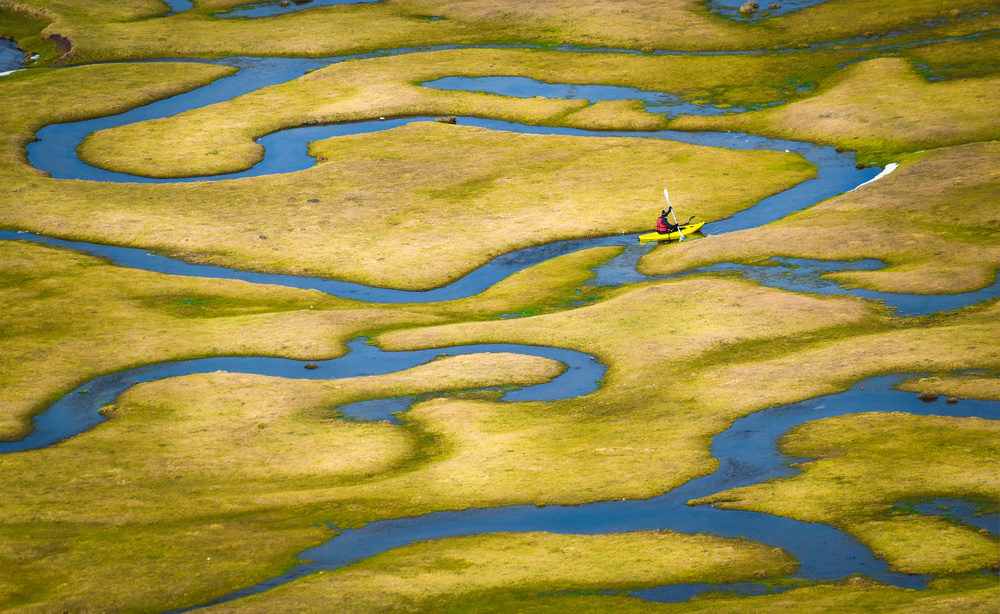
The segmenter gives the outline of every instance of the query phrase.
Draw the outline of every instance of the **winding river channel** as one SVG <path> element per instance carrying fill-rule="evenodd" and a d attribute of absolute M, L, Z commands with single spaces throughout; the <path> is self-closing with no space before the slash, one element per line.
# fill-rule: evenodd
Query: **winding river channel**
<path fill-rule="evenodd" d="M 764 514 L 685 505 L 687 501 L 723 490 L 796 473 L 776 448 L 777 439 L 790 428 L 809 420 L 873 410 L 1000 419 L 1000 403 L 965 400 L 953 405 L 920 403 L 915 395 L 892 389 L 902 376 L 867 379 L 843 393 L 761 411 L 740 419 L 714 439 L 712 450 L 720 469 L 653 499 L 601 502 L 577 506 L 524 506 L 444 512 L 372 523 L 360 529 L 346 530 L 322 545 L 300 553 L 303 563 L 283 575 L 195 607 L 228 601 L 260 592 L 322 570 L 333 569 L 418 540 L 501 531 L 543 531 L 584 534 L 659 529 L 747 538 L 786 549 L 801 563 L 795 578 L 830 581 L 855 573 L 900 586 L 920 588 L 927 578 L 895 573 L 856 540 L 834 528 Z M 350 342 L 345 357 L 317 362 L 318 368 L 306 371 L 303 361 L 257 357 L 223 357 L 158 364 L 101 376 L 76 388 L 35 419 L 35 429 L 25 440 L 0 444 L 0 453 L 20 452 L 47 446 L 78 434 L 102 421 L 99 409 L 135 383 L 219 370 L 296 378 L 327 379 L 395 372 L 422 364 L 442 354 L 513 352 L 553 358 L 566 364 L 567 370 L 551 382 L 506 392 L 503 401 L 565 399 L 592 393 L 600 384 L 606 368 L 589 355 L 560 348 L 496 344 L 386 353 L 360 339 Z M 123 182 L 215 181 L 299 171 L 316 163 L 306 152 L 307 142 L 341 135 L 377 132 L 427 118 L 418 117 L 290 129 L 259 139 L 266 151 L 264 160 L 249 170 L 224 176 L 154 179 L 124 175 L 92 167 L 77 159 L 75 149 L 85 136 L 97 130 L 180 113 L 296 78 L 309 70 L 365 55 L 325 59 L 227 58 L 211 62 L 239 66 L 240 72 L 198 89 L 115 116 L 45 127 L 28 149 L 29 162 L 56 178 Z M 655 246 L 637 244 L 637 234 L 573 239 L 522 249 L 499 257 L 445 287 L 419 292 L 372 287 L 326 279 L 266 274 L 186 263 L 144 250 L 70 241 L 23 232 L 1 231 L 1 240 L 25 240 L 95 254 L 123 266 L 171 274 L 231 279 L 319 290 L 337 296 L 378 303 L 437 302 L 473 296 L 519 271 L 561 255 L 598 246 L 623 245 L 623 253 L 595 271 L 595 285 L 635 283 L 680 276 L 647 277 L 636 271 L 637 260 Z M 856 169 L 852 154 L 817 145 L 735 133 L 601 132 L 524 125 L 473 117 L 459 117 L 458 125 L 545 135 L 653 138 L 731 149 L 769 149 L 800 153 L 818 168 L 817 176 L 729 218 L 705 225 L 704 234 L 718 234 L 762 226 L 886 174 L 881 168 Z M 897 295 L 845 289 L 820 277 L 827 271 L 884 267 L 878 260 L 845 263 L 775 258 L 768 266 L 749 267 L 723 263 L 682 273 L 737 270 L 763 284 L 800 292 L 849 294 L 882 301 L 902 316 L 957 309 L 1000 294 L 998 283 L 980 292 L 942 297 Z M 682 601 L 711 587 L 683 584 L 633 593 L 647 600 Z M 424 51 L 409 49 L 382 52 L 388 54 Z"/>

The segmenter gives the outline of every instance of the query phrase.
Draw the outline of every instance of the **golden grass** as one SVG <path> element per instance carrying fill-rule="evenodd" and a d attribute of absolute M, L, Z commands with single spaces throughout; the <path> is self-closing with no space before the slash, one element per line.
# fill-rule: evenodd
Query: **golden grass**
<path fill-rule="evenodd" d="M 660 187 L 666 183 L 690 212 L 706 220 L 725 217 L 813 175 L 814 169 L 798 155 L 772 152 L 731 152 L 653 140 L 532 136 L 432 123 L 404 127 L 382 134 L 340 138 L 313 147 L 328 162 L 298 173 L 231 181 L 165 185 L 116 184 L 51 180 L 28 174 L 15 163 L 0 174 L 10 188 L 0 198 L 0 224 L 74 238 L 154 249 L 198 262 L 293 274 L 326 276 L 380 286 L 425 289 L 448 283 L 504 252 L 559 239 L 647 230 L 661 205 Z M 115 67 L 86 67 L 58 71 L 36 89 L 26 88 L 10 101 L 16 105 L 28 99 L 52 103 L 52 109 L 36 117 L 19 119 L 12 145 L 25 141 L 33 126 L 83 112 L 75 102 L 72 112 L 59 106 L 65 86 L 85 87 L 84 79 Z M 715 164 L 730 169 L 720 177 Z M 150 64 L 148 74 L 160 70 Z"/>
<path fill-rule="evenodd" d="M 992 16 L 974 14 L 993 6 L 985 0 L 963 0 L 949 3 L 946 9 L 933 0 L 909 0 L 901 7 L 899 2 L 850 0 L 826 3 L 755 25 L 737 23 L 714 15 L 698 0 L 628 0 L 611 5 L 597 0 L 570 3 L 535 0 L 499 7 L 486 0 L 440 3 L 423 0 L 316 8 L 271 19 L 213 19 L 210 14 L 234 2 L 199 2 L 199 8 L 168 18 L 149 18 L 164 12 L 163 5 L 150 0 L 132 1 L 110 10 L 98 2 L 67 2 L 60 0 L 20 0 L 19 6 L 45 7 L 57 16 L 49 29 L 74 41 L 73 61 L 215 55 L 329 55 L 388 48 L 453 43 L 458 44 L 508 42 L 682 50 L 778 48 L 799 46 L 820 41 L 835 41 L 913 29 L 915 37 L 934 38 L 937 31 L 962 32 L 991 29 Z M 950 13 L 954 8 L 967 17 L 955 19 Z M 437 21 L 427 20 L 427 16 L 443 17 Z"/>
<path fill-rule="evenodd" d="M 329 508 L 275 507 L 268 502 L 273 493 L 311 492 L 314 502 L 327 502 L 321 494 L 333 485 L 377 480 L 382 473 L 403 470 L 426 454 L 427 442 L 419 429 L 338 419 L 332 408 L 361 398 L 430 392 L 455 388 L 534 383 L 555 375 L 561 368 L 549 360 L 503 354 L 448 358 L 399 374 L 346 380 L 302 382 L 225 373 L 205 374 L 141 385 L 124 394 L 109 412 L 112 419 L 86 433 L 46 449 L 0 457 L 5 483 L 4 522 L 0 529 L 0 556 L 6 568 L 20 571 L 4 578 L 12 586 L 3 597 L 3 606 L 108 610 L 155 609 L 198 601 L 281 571 L 295 553 L 330 536 L 329 530 L 308 527 L 329 517 Z M 108 582 L 108 577 L 129 576 L 129 583 Z M 44 556 L 56 548 L 60 556 Z"/>
<path fill-rule="evenodd" d="M 837 197 L 768 226 L 715 237 L 694 243 L 686 250 L 657 249 L 642 260 L 641 269 L 648 274 L 667 273 L 717 261 L 752 261 L 774 255 L 834 260 L 879 259 L 891 265 L 880 271 L 839 273 L 829 276 L 845 283 L 890 292 L 929 294 L 968 292 L 991 284 L 1000 265 L 1000 220 L 993 202 L 1000 180 L 997 164 L 1000 148 L 994 141 L 939 149 L 910 158 L 899 170 L 875 183 Z"/>
<path fill-rule="evenodd" d="M 901 589 L 886 586 L 860 578 L 852 578 L 836 584 L 795 589 L 785 592 L 754 597 L 731 596 L 723 594 L 710 594 L 681 604 L 651 603 L 623 595 L 539 595 L 528 592 L 494 592 L 437 604 L 441 611 L 472 611 L 488 613 L 517 611 L 538 614 L 572 611 L 586 614 L 612 611 L 626 613 L 646 613 L 653 614 L 709 612 L 715 614 L 754 612 L 773 612 L 795 614 L 858 612 L 881 614 L 907 614 L 913 612 L 933 614 L 948 614 L 958 611 L 980 614 L 993 614 L 1000 592 L 995 581 L 987 576 L 930 582 L 930 590 Z"/>
<path fill-rule="evenodd" d="M 212 81 L 235 72 L 234 68 L 201 64 L 165 63 L 161 64 L 126 64 L 110 66 L 87 66 L 58 70 L 44 69 L 18 72 L 3 78 L 2 97 L 5 101 L 4 146 L 0 152 L 0 164 L 5 176 L 14 168 L 38 174 L 27 166 L 24 148 L 37 130 L 49 124 L 78 121 L 117 113 L 208 84 Z M 86 97 L 81 100 L 68 92 L 86 91 Z M 10 184 L 10 192 L 19 189 Z"/>
<path fill-rule="evenodd" d="M 0 241 L 4 289 L 0 297 L 5 315 L 5 334 L 0 342 L 3 367 L 4 406 L 1 419 L 3 438 L 19 438 L 29 427 L 26 418 L 55 400 L 62 393 L 98 375 L 150 363 L 212 355 L 276 355 L 311 360 L 343 354 L 344 341 L 374 326 L 435 321 L 431 316 L 364 308 L 314 292 L 247 284 L 243 282 L 174 277 L 111 266 L 88 256 L 34 245 Z M 185 306 L 184 301 L 207 304 L 205 308 Z"/>
<path fill-rule="evenodd" d="M 677 120 L 673 126 L 684 129 L 728 129 L 845 147 L 891 158 L 892 153 L 997 139 L 1000 135 L 993 103 L 1000 94 L 1000 77 L 992 76 L 928 82 L 907 61 L 897 58 L 883 58 L 858 63 L 848 67 L 821 83 L 816 96 L 779 107 L 735 116 L 715 117 L 688 117 Z"/>
<path fill-rule="evenodd" d="M 704 535 L 687 535 L 664 531 L 596 535 L 558 535 L 546 533 L 506 533 L 444 539 L 420 543 L 393 550 L 344 569 L 315 575 L 261 595 L 210 608 L 211 612 L 268 612 L 278 608 L 307 612 L 438 611 L 451 602 L 504 590 L 548 594 L 563 590 L 631 588 L 698 581 L 731 581 L 791 573 L 796 564 L 785 552 L 756 543 Z"/>
<path fill-rule="evenodd" d="M 474 492 L 483 496 L 496 487 L 500 505 L 514 502 L 502 493 L 516 492 L 545 503 L 576 503 L 584 493 L 600 491 L 611 497 L 648 497 L 711 469 L 715 463 L 706 454 L 709 436 L 724 429 L 734 418 L 763 408 L 842 390 L 852 382 L 877 373 L 933 369 L 944 370 L 1000 365 L 994 307 L 926 324 L 879 321 L 860 301 L 814 298 L 757 288 L 749 283 L 693 279 L 653 285 L 592 306 L 570 312 L 511 321 L 472 323 L 396 331 L 379 337 L 379 344 L 395 349 L 477 342 L 519 342 L 553 344 L 594 353 L 611 366 L 599 391 L 583 399 L 550 404 L 544 418 L 517 403 L 501 410 L 478 404 L 449 402 L 417 408 L 412 415 L 458 443 L 452 455 L 427 471 L 438 474 L 445 489 L 422 485 L 419 474 L 407 476 L 400 483 L 441 503 L 457 492 L 456 504 Z M 523 469 L 512 476 L 501 470 L 512 463 Z M 558 441 L 559 457 L 544 449 Z M 560 476 L 555 484 L 542 481 L 549 473 Z M 489 431 L 473 423 L 498 425 Z M 572 465 L 561 459 L 569 453 Z"/>
<path fill-rule="evenodd" d="M 932 376 L 909 379 L 900 384 L 899 389 L 917 393 L 928 392 L 949 397 L 1000 400 L 1000 379 L 986 375 L 976 374 L 965 374 L 961 375 Z"/>
<path fill-rule="evenodd" d="M 250 93 L 228 101 L 175 116 L 102 131 L 88 137 L 80 148 L 81 158 L 93 164 L 121 172 L 160 177 L 211 175 L 244 170 L 260 160 L 264 151 L 254 140 L 268 134 L 291 127 L 416 115 L 472 115 L 536 125 L 566 126 L 600 130 L 654 130 L 666 127 L 665 115 L 645 112 L 634 102 L 602 102 L 588 106 L 585 101 L 536 98 L 522 99 L 473 92 L 445 91 L 422 87 L 418 84 L 447 76 L 522 76 L 549 82 L 630 86 L 652 91 L 666 91 L 689 99 L 708 98 L 715 102 L 745 105 L 803 96 L 790 90 L 788 78 L 815 79 L 858 54 L 833 52 L 818 61 L 814 54 L 753 55 L 732 57 L 698 56 L 640 56 L 625 54 L 573 54 L 532 50 L 459 49 L 338 63 L 294 80 Z"/>
<path fill-rule="evenodd" d="M 997 441 L 1000 424 L 994 420 L 924 416 L 896 413 L 868 413 L 831 418 L 803 424 L 781 439 L 781 451 L 793 456 L 819 459 L 804 464 L 802 475 L 728 491 L 697 500 L 722 507 L 776 513 L 809 522 L 818 522 L 839 526 L 882 555 L 898 572 L 941 575 L 963 573 L 1000 565 L 996 535 L 984 535 L 973 527 L 956 525 L 940 517 L 889 514 L 892 504 L 903 499 L 954 497 L 996 502 L 1000 479 L 995 469 L 1000 450 Z"/>
<path fill-rule="evenodd" d="M 213 354 L 270 354 L 313 360 L 338 355 L 351 335 L 382 332 L 379 342 L 397 348 L 499 340 L 570 347 L 596 354 L 611 367 L 599 392 L 555 403 L 496 403 L 490 394 L 448 395 L 416 405 L 402 427 L 337 419 L 335 405 L 364 398 L 544 379 L 559 370 L 551 362 L 513 356 L 453 357 L 401 374 L 336 382 L 297 382 L 230 374 L 208 374 L 135 387 L 108 410 L 111 421 L 49 449 L 0 456 L 4 497 L 0 541 L 0 608 L 20 612 L 157 610 L 195 603 L 281 573 L 301 550 L 331 536 L 322 520 L 344 526 L 436 510 L 519 503 L 570 503 L 655 495 L 713 468 L 708 438 L 748 412 L 838 390 L 877 373 L 1000 367 L 997 302 L 933 320 L 901 321 L 860 300 L 796 295 L 725 278 L 705 277 L 598 292 L 586 287 L 590 269 L 617 251 L 608 247 L 574 254 L 526 270 L 478 296 L 448 304 L 364 306 L 307 292 L 122 270 L 80 255 L 3 241 L 3 390 L 2 434 L 23 434 L 26 417 L 86 377 L 139 364 Z M 150 64 L 26 72 L 3 78 L 5 147 L 0 155 L 0 224 L 66 236 L 161 249 L 193 260 L 418 288 L 440 284 L 506 250 L 563 237 L 644 229 L 658 210 L 662 184 L 702 220 L 723 217 L 813 174 L 798 156 L 723 152 L 659 143 L 518 136 L 433 124 L 315 144 L 312 152 L 325 163 L 292 176 L 173 186 L 112 185 L 50 180 L 25 166 L 23 147 L 38 126 L 120 110 L 209 82 L 229 69 L 202 65 Z M 109 3 L 32 0 L 76 46 L 71 60 L 154 55 L 256 53 L 321 54 L 442 41 L 527 40 L 679 48 L 725 48 L 790 45 L 905 28 L 941 17 L 940 2 L 837 0 L 752 27 L 720 20 L 695 0 L 566 3 L 402 2 L 320 9 L 271 20 L 211 20 L 205 15 L 233 0 L 207 0 L 187 15 L 135 22 L 165 9 L 151 0 Z M 501 535 L 418 544 L 254 599 L 261 608 L 293 603 L 329 609 L 330 590 L 345 607 L 488 610 L 572 609 L 994 612 L 996 583 L 960 578 L 918 593 L 853 582 L 755 598 L 709 598 L 679 605 L 645 604 L 623 596 L 537 595 L 567 588 L 592 589 L 785 573 L 787 557 L 766 547 L 701 536 L 644 533 L 606 536 Z M 145 167 L 206 168 L 211 148 L 238 167 L 254 160 L 253 137 L 290 125 L 396 114 L 478 114 L 529 122 L 605 129 L 657 127 L 663 120 L 629 104 L 523 100 L 421 90 L 416 82 L 450 74 L 520 74 L 550 81 L 634 85 L 737 105 L 786 97 L 789 77 L 817 81 L 857 51 L 716 58 L 671 58 L 482 50 L 350 62 L 186 116 L 93 137 L 86 147 L 94 159 L 110 136 L 146 145 Z M 978 143 L 916 155 L 896 175 L 767 228 L 658 249 L 646 265 L 664 272 L 715 259 L 755 260 L 775 253 L 819 257 L 882 257 L 892 268 L 840 278 L 880 288 L 952 291 L 985 285 L 996 266 L 994 143 Z M 891 443 L 877 463 L 899 478 L 872 497 L 875 485 L 839 490 L 854 508 L 829 506 L 809 512 L 845 524 L 902 569 L 957 572 L 996 560 L 996 541 L 928 519 L 873 517 L 896 493 L 997 491 L 970 458 L 996 454 L 993 422 L 895 417 L 876 424 L 821 421 L 809 449 L 845 452 L 811 464 L 802 481 L 821 475 L 868 480 L 876 444 Z M 911 54 L 944 65 L 967 60 L 951 82 L 925 83 L 899 59 L 864 62 L 825 79 L 816 95 L 781 108 L 713 122 L 817 136 L 878 152 L 995 137 L 988 103 L 996 94 L 986 45 L 940 45 Z M 997 16 L 979 16 L 916 29 L 911 38 L 986 28 Z M 984 380 L 931 382 L 958 396 L 984 395 Z M 106 164 L 122 164 L 137 151 L 125 147 L 100 152 Z M 790 515 L 809 500 L 774 500 L 774 513 Z M 571 299 L 606 299 L 582 309 L 558 313 Z M 163 156 L 164 142 L 183 149 L 186 161 Z M 547 315 L 495 321 L 511 310 Z M 953 5 L 967 13 L 987 5 L 970 0 Z"/>

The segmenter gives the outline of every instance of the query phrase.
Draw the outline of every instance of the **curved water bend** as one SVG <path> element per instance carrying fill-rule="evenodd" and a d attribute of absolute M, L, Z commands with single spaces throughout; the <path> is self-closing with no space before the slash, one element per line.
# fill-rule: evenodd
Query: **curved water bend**
<path fill-rule="evenodd" d="M 777 440 L 791 428 L 808 421 L 877 409 L 886 412 L 1000 419 L 1000 402 L 963 400 L 956 404 L 922 403 L 915 394 L 891 389 L 907 375 L 875 377 L 858 383 L 845 392 L 760 411 L 740 419 L 714 438 L 711 449 L 720 469 L 649 500 L 608 501 L 574 506 L 520 506 L 431 513 L 415 517 L 374 522 L 360 529 L 345 530 L 322 545 L 302 552 L 297 557 L 306 561 L 282 575 L 180 612 L 254 595 L 319 571 L 336 569 L 385 551 L 428 539 L 498 532 L 525 532 L 540 531 L 570 534 L 595 534 L 665 529 L 686 533 L 708 532 L 725 537 L 742 537 L 783 548 L 798 559 L 800 566 L 794 577 L 817 581 L 838 579 L 858 572 L 885 583 L 920 589 L 928 578 L 891 572 L 884 560 L 875 559 L 870 550 L 853 538 L 828 525 L 807 523 L 761 513 L 719 509 L 711 506 L 687 506 L 688 501 L 730 489 L 799 473 L 788 464 L 804 460 L 785 457 L 777 448 Z M 683 601 L 705 590 L 703 586 L 677 585 L 635 593 L 648 600 Z"/>
<path fill-rule="evenodd" d="M 518 388 L 504 393 L 503 401 L 552 401 L 585 395 L 597 390 L 607 368 L 592 356 L 573 350 L 552 347 L 511 344 L 484 344 L 399 352 L 386 352 L 360 338 L 347 343 L 349 353 L 338 358 L 314 362 L 316 369 L 304 369 L 305 362 L 291 359 L 260 357 L 220 357 L 161 363 L 105 375 L 91 380 L 65 395 L 33 420 L 33 431 L 21 441 L 0 442 L 0 454 L 42 448 L 76 435 L 104 421 L 100 409 L 134 384 L 187 375 L 220 371 L 255 374 L 286 378 L 323 380 L 386 374 L 422 365 L 442 356 L 508 352 L 549 358 L 564 363 L 568 368 L 549 382 Z"/>
<path fill-rule="evenodd" d="M 383 0 L 308 0 L 304 2 L 271 0 L 267 1 L 249 3 L 237 6 L 228 12 L 212 14 L 214 18 L 260 18 L 277 16 L 317 7 L 375 3 Z"/>
<path fill-rule="evenodd" d="M 420 86 L 441 90 L 487 93 L 526 99 L 539 96 L 549 99 L 561 99 L 584 100 L 593 103 L 600 101 L 638 100 L 644 103 L 644 110 L 651 113 L 662 114 L 672 118 L 681 115 L 720 115 L 742 113 L 754 108 L 774 106 L 781 103 L 781 101 L 747 107 L 737 106 L 718 107 L 712 104 L 697 104 L 685 101 L 677 95 L 664 92 L 645 90 L 639 88 L 609 85 L 596 85 L 546 82 L 519 76 L 497 76 L 475 77 L 451 76 L 424 82 Z"/>
<path fill-rule="evenodd" d="M 22 69 L 27 59 L 26 53 L 20 50 L 17 42 L 10 39 L 0 38 L 0 77 Z"/>

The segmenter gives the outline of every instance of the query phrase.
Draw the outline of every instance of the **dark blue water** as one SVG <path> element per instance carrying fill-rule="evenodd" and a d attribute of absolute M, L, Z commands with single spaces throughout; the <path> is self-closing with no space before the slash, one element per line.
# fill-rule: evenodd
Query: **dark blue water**
<path fill-rule="evenodd" d="M 192 609 L 256 594 L 322 570 L 333 570 L 380 553 L 427 539 L 498 532 L 524 532 L 539 531 L 569 534 L 595 534 L 660 529 L 689 533 L 705 532 L 726 537 L 743 537 L 785 549 L 799 561 L 800 567 L 793 577 L 814 581 L 837 579 L 858 573 L 889 584 L 920 589 L 929 578 L 895 573 L 855 539 L 828 525 L 807 523 L 759 513 L 687 505 L 688 501 L 725 490 L 795 475 L 800 471 L 789 464 L 805 460 L 786 457 L 777 448 L 778 439 L 791 428 L 806 422 L 834 416 L 873 411 L 1000 419 L 1000 402 L 963 400 L 956 404 L 926 404 L 914 394 L 891 389 L 908 375 L 876 377 L 860 382 L 845 392 L 757 412 L 740 419 L 713 439 L 711 454 L 720 461 L 718 470 L 650 500 L 607 501 L 576 506 L 516 506 L 430 513 L 421 516 L 374 522 L 360 529 L 348 529 L 320 546 L 303 551 L 298 558 L 308 561 L 277 577 L 197 606 Z M 712 587 L 711 585 L 679 585 L 635 592 L 635 596 L 654 601 L 683 601 Z"/>
<path fill-rule="evenodd" d="M 26 54 L 18 48 L 17 42 L 11 40 L 0 38 L 0 73 L 4 73 L 21 69 L 26 59 Z"/>
<path fill-rule="evenodd" d="M 962 499 L 950 498 L 938 498 L 927 501 L 911 502 L 900 502 L 895 506 L 926 515 L 940 516 L 958 523 L 968 525 L 988 531 L 995 535 L 1000 535 L 1000 515 L 996 512 L 982 512 L 979 503 Z"/>
<path fill-rule="evenodd" d="M 376 422 L 385 421 L 398 425 L 404 424 L 396 415 L 406 412 L 418 400 L 418 396 L 406 396 L 381 399 L 375 399 L 353 403 L 334 408 L 344 416 L 352 419 Z"/>
<path fill-rule="evenodd" d="M 192 9 L 194 5 L 191 0 L 162 0 L 170 9 L 169 15 L 180 13 Z"/>
<path fill-rule="evenodd" d="M 898 294 L 855 288 L 848 288 L 819 276 L 836 271 L 877 270 L 886 266 L 878 260 L 847 262 L 774 257 L 770 266 L 727 263 L 719 263 L 671 275 L 647 276 L 635 270 L 637 263 L 654 245 L 635 243 L 636 234 L 587 239 L 561 241 L 516 251 L 500 256 L 451 284 L 429 291 L 407 291 L 373 287 L 336 280 L 251 272 L 206 265 L 197 265 L 138 249 L 63 240 L 20 231 L 0 231 L 0 240 L 21 240 L 78 251 L 106 258 L 120 266 L 169 274 L 220 279 L 237 279 L 250 282 L 316 290 L 335 296 L 374 303 L 419 303 L 454 300 L 476 295 L 517 272 L 559 256 L 596 246 L 627 245 L 625 252 L 595 270 L 595 278 L 587 283 L 595 287 L 679 278 L 699 273 L 733 271 L 767 286 L 791 291 L 825 295 L 848 295 L 880 301 L 901 316 L 927 315 L 959 309 L 1000 296 L 1000 277 L 991 285 L 978 291 L 948 295 L 920 295 Z"/>
<path fill-rule="evenodd" d="M 710 104 L 695 104 L 683 101 L 679 96 L 670 93 L 649 91 L 631 87 L 602 85 L 558 84 L 548 83 L 524 77 L 505 76 L 475 77 L 452 76 L 422 83 L 422 86 L 441 90 L 479 92 L 521 98 L 530 98 L 538 96 L 550 99 L 582 99 L 592 103 L 600 101 L 635 100 L 643 101 L 645 111 L 674 117 L 681 115 L 718 115 L 744 112 L 750 109 L 743 107 L 732 107 L 720 108 Z"/>
<path fill-rule="evenodd" d="M 169 274 L 221 279 L 237 279 L 256 283 L 280 285 L 294 288 L 313 289 L 335 296 L 368 302 L 387 303 L 432 302 L 453 300 L 475 295 L 517 272 L 559 256 L 596 246 L 619 245 L 634 242 L 635 236 L 631 235 L 560 241 L 504 254 L 449 285 L 426 291 L 407 291 L 373 287 L 331 279 L 258 273 L 213 266 L 192 264 L 140 249 L 111 246 L 64 240 L 18 231 L 0 231 L 0 240 L 22 240 L 79 251 L 109 259 L 117 265 Z"/>
<path fill-rule="evenodd" d="M 378 522 L 343 534 L 324 545 L 300 554 L 313 562 L 297 567 L 287 574 L 217 600 L 226 601 L 261 591 L 320 569 L 331 569 L 419 539 L 497 531 L 550 531 L 566 533 L 596 533 L 662 528 L 685 532 L 707 531 L 728 536 L 742 536 L 785 548 L 802 563 L 797 577 L 812 579 L 838 578 L 855 572 L 904 586 L 920 587 L 923 579 L 892 573 L 856 541 L 834 529 L 761 514 L 685 506 L 688 499 L 794 472 L 773 446 L 778 436 L 796 423 L 862 410 L 929 412 L 926 404 L 908 405 L 916 396 L 887 390 L 885 379 L 861 383 L 848 393 L 765 411 L 742 419 L 716 438 L 712 451 L 720 461 L 720 470 L 651 500 L 595 503 L 576 507 L 526 506 L 429 514 L 421 517 Z M 223 370 L 315 379 L 389 372 L 420 364 L 444 352 L 516 351 L 555 358 L 569 365 L 567 372 L 549 383 L 507 392 L 504 400 L 555 400 L 595 391 L 605 368 L 584 355 L 546 354 L 565 350 L 519 346 L 485 346 L 387 353 L 353 342 L 347 357 L 319 363 L 317 370 L 304 370 L 304 362 L 264 358 L 216 358 L 155 365 L 100 377 L 70 393 L 36 419 L 35 431 L 25 440 L 4 445 L 2 452 L 49 446 L 102 420 L 96 411 L 134 383 L 190 373 Z M 538 134 L 564 134 L 584 137 L 641 136 L 740 149 L 785 149 L 800 153 L 820 168 L 820 175 L 727 220 L 706 226 L 706 231 L 717 234 L 762 225 L 854 187 L 875 176 L 879 169 L 855 170 L 852 158 L 829 148 L 729 133 L 604 133 L 535 127 L 462 117 L 461 124 Z M 31 156 L 57 177 L 110 181 L 138 181 L 134 177 L 111 174 L 79 164 L 74 154 L 54 155 L 47 148 L 68 136 L 70 152 L 84 135 L 96 129 L 173 114 L 286 80 L 334 60 L 249 59 L 241 60 L 246 68 L 235 76 L 172 99 L 81 128 L 51 127 Z M 630 245 L 623 256 L 637 260 L 642 250 L 634 235 L 558 242 L 505 255 L 439 293 L 406 293 L 346 284 L 356 296 L 381 301 L 439 300 L 473 294 L 514 272 L 559 255 L 597 245 Z M 137 250 L 75 243 L 17 233 L 5 233 L 0 238 L 21 238 L 97 253 L 125 265 L 172 273 L 206 275 L 304 287 L 342 282 L 298 278 L 242 273 L 216 267 L 196 267 Z M 292 166 L 262 167 L 288 173 L 315 163 L 305 153 L 305 142 L 326 137 L 326 129 L 370 131 L 394 127 L 388 122 L 289 130 L 267 137 L 267 158 L 291 158 Z M 762 284 L 798 276 L 800 283 L 818 284 L 805 261 L 776 263 L 792 272 L 774 276 L 774 267 L 760 267 Z M 957 405 L 934 407 L 997 419 L 996 405 L 966 400 Z M 688 586 L 641 594 L 646 598 L 684 599 L 704 588 Z"/>
<path fill-rule="evenodd" d="M 799 292 L 824 295 L 849 295 L 882 302 L 900 316 L 919 316 L 955 310 L 995 298 L 1000 297 L 1000 279 L 996 279 L 992 285 L 977 291 L 959 294 L 933 295 L 897 294 L 857 288 L 846 289 L 838 283 L 820 277 L 824 274 L 837 271 L 870 271 L 884 268 L 885 264 L 877 260 L 864 260 L 849 262 L 774 257 L 770 259 L 771 266 L 758 266 L 727 263 L 720 263 L 690 270 L 678 275 L 662 276 L 669 278 L 704 272 L 735 271 L 743 273 L 742 277 L 760 282 L 764 286 Z"/>
<path fill-rule="evenodd" d="M 366 344 L 364 338 L 348 342 L 348 354 L 331 360 L 311 362 L 318 368 L 306 369 L 307 361 L 262 357 L 218 357 L 154 364 L 98 377 L 69 392 L 44 412 L 33 419 L 33 431 L 21 441 L 0 442 L 0 454 L 42 448 L 76 435 L 104 421 L 98 410 L 105 405 L 112 403 L 117 396 L 134 384 L 198 373 L 209 373 L 219 371 L 256 374 L 287 378 L 321 380 L 385 374 L 415 367 L 446 355 L 510 352 L 554 359 L 566 365 L 567 369 L 552 381 L 507 391 L 501 399 L 507 401 L 549 401 L 585 395 L 596 391 L 607 368 L 593 357 L 573 350 L 549 347 L 511 344 L 485 344 L 400 352 L 385 352 L 375 346 Z"/>
<path fill-rule="evenodd" d="M 226 18 L 240 17 L 245 18 L 256 18 L 277 16 L 315 7 L 357 4 L 375 3 L 381 0 L 311 0 L 305 3 L 298 4 L 290 0 L 283 7 L 281 1 L 273 1 L 250 3 L 238 6 L 229 12 L 213 14 L 215 17 Z"/>

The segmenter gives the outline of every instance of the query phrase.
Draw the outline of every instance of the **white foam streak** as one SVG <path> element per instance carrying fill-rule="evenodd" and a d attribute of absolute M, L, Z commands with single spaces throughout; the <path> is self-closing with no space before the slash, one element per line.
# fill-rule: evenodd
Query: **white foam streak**
<path fill-rule="evenodd" d="M 863 186 L 874 182 L 886 176 L 891 173 L 899 167 L 898 163 L 889 163 L 878 175 L 868 181 L 861 184 L 852 190 L 852 192 Z"/>

